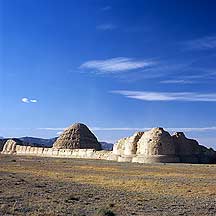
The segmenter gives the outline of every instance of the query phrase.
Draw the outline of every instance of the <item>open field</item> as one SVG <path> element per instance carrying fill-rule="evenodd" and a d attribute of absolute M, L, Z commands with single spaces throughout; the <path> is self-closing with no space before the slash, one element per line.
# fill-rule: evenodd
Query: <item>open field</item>
<path fill-rule="evenodd" d="M 98 160 L 73 159 L 12 156 L 0 155 L 0 215 L 75 215 L 79 216 L 118 215 L 200 215 L 216 215 L 216 165 L 165 164 L 143 164 L 121 163 Z"/>

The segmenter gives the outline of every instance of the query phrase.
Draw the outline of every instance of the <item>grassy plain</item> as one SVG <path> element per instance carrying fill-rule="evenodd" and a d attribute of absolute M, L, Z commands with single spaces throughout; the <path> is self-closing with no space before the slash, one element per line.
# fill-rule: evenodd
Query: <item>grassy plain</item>
<path fill-rule="evenodd" d="M 98 160 L 72 159 L 13 156 L 0 155 L 0 215 L 74 215 L 80 216 L 125 215 L 194 215 L 199 216 L 212 215 L 216 215 L 216 165 L 167 164 L 143 164 L 121 163 Z"/>

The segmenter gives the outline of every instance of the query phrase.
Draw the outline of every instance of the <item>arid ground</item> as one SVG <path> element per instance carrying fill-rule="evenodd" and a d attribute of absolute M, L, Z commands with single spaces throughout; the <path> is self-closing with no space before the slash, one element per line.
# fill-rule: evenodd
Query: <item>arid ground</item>
<path fill-rule="evenodd" d="M 121 163 L 98 160 L 47 158 L 38 157 L 10 156 L 0 155 L 0 215 L 75 215 L 79 216 L 118 215 L 170 215 L 194 215 L 198 216 L 211 215 L 216 215 L 216 165 L 167 164 L 143 164 Z"/>

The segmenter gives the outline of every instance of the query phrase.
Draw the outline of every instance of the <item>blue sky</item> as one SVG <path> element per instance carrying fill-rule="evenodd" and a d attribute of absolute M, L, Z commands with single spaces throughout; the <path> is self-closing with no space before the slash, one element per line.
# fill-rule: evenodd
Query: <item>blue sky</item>
<path fill-rule="evenodd" d="M 0 54 L 0 135 L 5 137 L 24 136 L 53 137 L 63 129 L 75 122 L 82 122 L 88 125 L 92 129 L 99 139 L 113 142 L 122 137 L 131 135 L 134 131 L 152 127 L 165 127 L 171 132 L 180 130 L 185 131 L 188 136 L 197 139 L 202 144 L 216 148 L 216 43 L 216 2 L 212 0 L 193 1 L 173 0 L 78 0 L 30 0 L 0 0 L 1 19 Z"/>

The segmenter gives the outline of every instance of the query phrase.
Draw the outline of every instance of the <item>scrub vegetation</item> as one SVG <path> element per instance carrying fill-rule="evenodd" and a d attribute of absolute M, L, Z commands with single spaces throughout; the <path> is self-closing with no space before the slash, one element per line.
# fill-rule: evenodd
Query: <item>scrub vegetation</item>
<path fill-rule="evenodd" d="M 216 215 L 216 165 L 180 164 L 145 164 L 121 163 L 109 161 L 97 160 L 55 158 L 0 155 L 0 181 L 1 185 L 0 194 L 0 215 L 82 215 L 91 216 L 104 215 Z"/>

